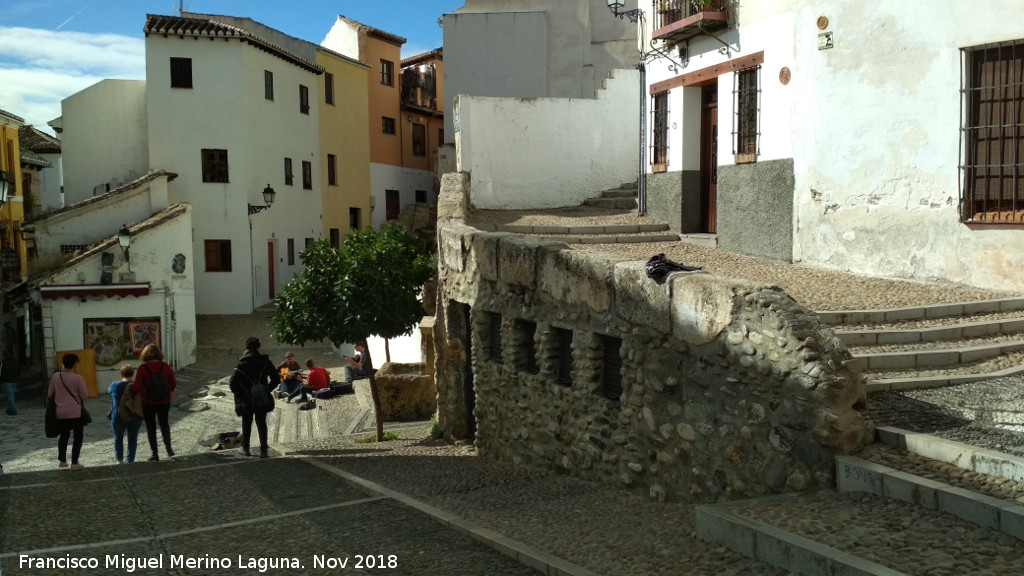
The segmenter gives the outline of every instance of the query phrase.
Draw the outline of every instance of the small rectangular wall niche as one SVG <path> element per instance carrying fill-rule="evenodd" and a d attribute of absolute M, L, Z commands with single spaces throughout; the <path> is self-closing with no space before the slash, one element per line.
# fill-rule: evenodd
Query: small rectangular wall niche
<path fill-rule="evenodd" d="M 556 380 L 561 386 L 571 387 L 573 383 L 573 359 L 572 354 L 574 334 L 572 330 L 561 328 L 553 328 L 557 353 L 556 374 Z"/>
<path fill-rule="evenodd" d="M 516 323 L 516 330 L 518 338 L 518 369 L 522 372 L 530 374 L 538 374 L 540 370 L 537 360 L 535 345 L 535 338 L 537 327 L 536 323 L 524 320 L 518 320 Z"/>
<path fill-rule="evenodd" d="M 488 323 L 487 346 L 488 357 L 491 361 L 499 364 L 503 363 L 501 333 L 501 327 L 502 319 L 500 313 L 488 312 Z"/>
<path fill-rule="evenodd" d="M 600 339 L 602 347 L 602 370 L 601 374 L 602 390 L 604 396 L 617 402 L 622 396 L 622 364 L 620 351 L 622 343 L 621 339 L 610 336 L 602 335 Z"/>

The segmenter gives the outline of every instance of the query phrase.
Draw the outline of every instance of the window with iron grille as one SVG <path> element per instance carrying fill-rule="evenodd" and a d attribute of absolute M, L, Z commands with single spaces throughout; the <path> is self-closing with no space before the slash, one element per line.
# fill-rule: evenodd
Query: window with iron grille
<path fill-rule="evenodd" d="M 557 352 L 556 381 L 561 385 L 570 387 L 573 383 L 573 358 L 572 354 L 573 340 L 573 333 L 571 330 L 559 328 L 553 328 Z"/>
<path fill-rule="evenodd" d="M 292 158 L 284 158 L 284 176 L 285 184 L 290 186 L 293 185 L 293 173 Z"/>
<path fill-rule="evenodd" d="M 395 220 L 399 217 L 400 211 L 400 192 L 397 190 L 385 190 L 385 206 L 386 212 L 385 216 L 387 221 Z"/>
<path fill-rule="evenodd" d="M 309 247 L 314 243 L 314 239 L 309 237 L 308 237 L 304 239 L 304 248 L 308 248 Z"/>
<path fill-rule="evenodd" d="M 308 87 L 303 85 L 299 85 L 300 112 L 308 115 L 310 110 L 309 99 L 309 94 Z"/>
<path fill-rule="evenodd" d="M 332 247 L 336 249 L 340 247 L 341 242 L 340 241 L 341 236 L 339 228 L 330 228 L 329 232 L 330 234 L 330 243 Z"/>
<path fill-rule="evenodd" d="M 393 69 L 394 65 L 393 62 L 381 59 L 380 62 L 380 72 L 381 84 L 389 86 L 393 85 Z"/>
<path fill-rule="evenodd" d="M 759 155 L 760 81 L 760 65 L 734 73 L 734 103 L 735 107 L 733 141 L 733 155 Z"/>
<path fill-rule="evenodd" d="M 668 148 L 668 91 L 656 94 L 652 96 L 652 105 L 651 109 L 652 121 L 651 163 L 654 165 L 667 166 L 668 162 L 667 152 Z"/>
<path fill-rule="evenodd" d="M 333 186 L 337 186 L 337 159 L 336 155 L 332 154 L 327 154 L 327 162 L 328 184 Z"/>
<path fill-rule="evenodd" d="M 232 269 L 231 256 L 231 240 L 204 240 L 205 256 L 205 271 L 210 272 L 230 272 Z"/>
<path fill-rule="evenodd" d="M 219 149 L 201 149 L 202 163 L 202 181 L 208 183 L 212 182 L 225 183 L 229 182 L 228 171 L 228 151 Z"/>
<path fill-rule="evenodd" d="M 172 57 L 170 60 L 170 86 L 173 88 L 193 89 L 192 66 L 192 62 L 191 58 L 180 58 Z"/>
<path fill-rule="evenodd" d="M 334 78 L 333 74 L 325 72 L 324 78 L 325 84 L 325 103 L 330 105 L 334 105 Z"/>
<path fill-rule="evenodd" d="M 396 128 L 395 119 L 390 117 L 382 117 L 382 133 L 386 134 L 390 134 L 394 135 L 396 132 Z"/>
<path fill-rule="evenodd" d="M 87 247 L 86 245 L 66 244 L 60 244 L 60 253 L 65 256 L 72 256 L 79 252 L 83 250 Z"/>
<path fill-rule="evenodd" d="M 601 336 L 602 349 L 602 371 L 601 378 L 603 395 L 612 400 L 618 401 L 622 394 L 622 365 L 620 353 L 621 345 L 621 339 L 608 336 Z"/>
<path fill-rule="evenodd" d="M 302 167 L 303 189 L 311 190 L 313 189 L 312 170 L 311 162 L 307 161 L 302 161 Z"/>
<path fill-rule="evenodd" d="M 540 370 L 537 361 L 535 345 L 536 323 L 530 321 L 518 320 L 516 325 L 519 343 L 519 370 L 531 374 L 538 374 Z"/>
<path fill-rule="evenodd" d="M 488 357 L 491 361 L 499 364 L 503 363 L 502 353 L 501 332 L 501 315 L 497 313 L 488 313 L 488 339 L 487 343 Z"/>
<path fill-rule="evenodd" d="M 961 205 L 961 218 L 968 222 L 1024 223 L 1024 38 L 1012 41 L 962 49 L 961 80 L 962 116 L 960 161 L 962 174 Z"/>
<path fill-rule="evenodd" d="M 270 70 L 265 70 L 265 99 L 272 101 L 274 100 L 274 79 L 273 74 Z"/>
<path fill-rule="evenodd" d="M 295 242 L 293 238 L 287 238 L 287 265 L 295 265 Z"/>

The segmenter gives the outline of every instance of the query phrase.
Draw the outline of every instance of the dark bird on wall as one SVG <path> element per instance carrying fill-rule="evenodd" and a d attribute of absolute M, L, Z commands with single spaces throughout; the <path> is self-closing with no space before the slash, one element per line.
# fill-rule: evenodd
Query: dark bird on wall
<path fill-rule="evenodd" d="M 666 258 L 665 254 L 661 253 L 650 258 L 646 263 L 645 270 L 648 277 L 659 283 L 663 283 L 670 272 L 697 272 L 703 268 L 683 265 Z"/>

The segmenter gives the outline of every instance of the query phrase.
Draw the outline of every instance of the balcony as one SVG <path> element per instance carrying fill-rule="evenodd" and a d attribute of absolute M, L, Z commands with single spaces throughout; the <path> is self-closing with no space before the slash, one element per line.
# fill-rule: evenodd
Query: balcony
<path fill-rule="evenodd" d="M 724 30 L 728 25 L 728 14 L 726 8 L 726 0 L 654 0 L 654 17 L 655 31 L 653 35 L 655 40 L 662 40 L 673 43 L 680 42 L 699 35 Z"/>

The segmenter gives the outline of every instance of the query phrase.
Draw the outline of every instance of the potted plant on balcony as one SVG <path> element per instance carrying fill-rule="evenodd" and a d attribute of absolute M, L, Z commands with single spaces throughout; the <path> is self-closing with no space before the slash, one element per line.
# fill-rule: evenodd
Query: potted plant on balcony
<path fill-rule="evenodd" d="M 683 18 L 682 9 L 684 0 L 656 0 L 656 9 L 659 15 L 660 26 L 663 27 L 667 25 L 680 20 Z"/>

